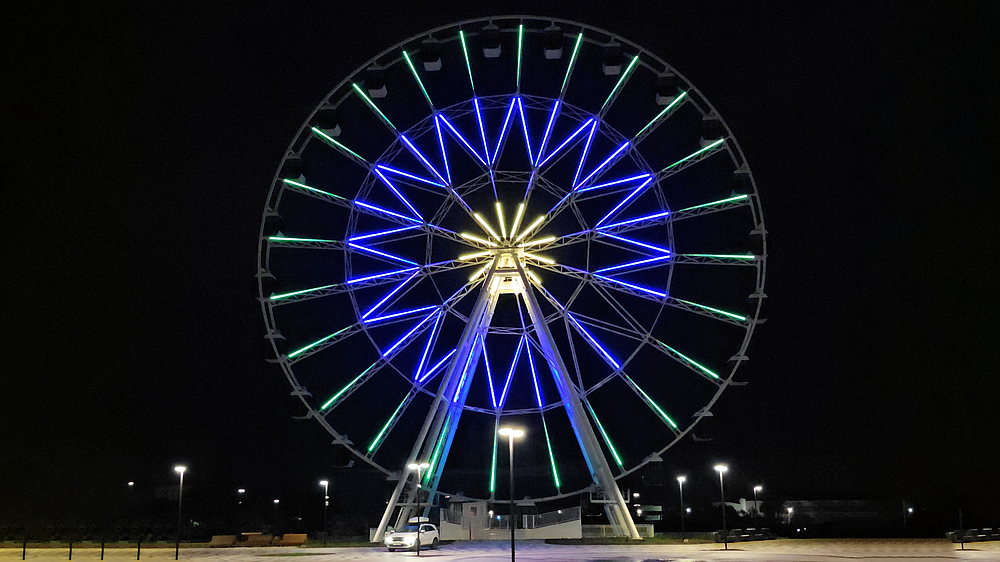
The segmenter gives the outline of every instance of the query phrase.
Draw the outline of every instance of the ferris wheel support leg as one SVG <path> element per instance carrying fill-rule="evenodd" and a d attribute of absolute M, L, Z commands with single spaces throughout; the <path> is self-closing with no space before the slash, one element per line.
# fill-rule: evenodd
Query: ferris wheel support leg
<path fill-rule="evenodd" d="M 612 502 L 605 505 L 609 521 L 617 534 L 635 539 L 641 538 L 632 518 L 627 503 L 622 495 L 585 410 L 580 393 L 572 381 L 536 299 L 530 288 L 531 284 L 522 266 L 518 263 L 517 268 L 522 287 L 521 295 L 528 309 L 529 315 L 555 382 L 577 440 L 595 483 Z"/>
<path fill-rule="evenodd" d="M 465 385 L 454 403 L 446 397 L 455 395 L 467 362 L 471 363 L 470 355 L 476 353 L 475 344 L 477 336 L 488 328 L 497 299 L 496 291 L 491 291 L 496 265 L 495 261 L 490 270 L 459 343 L 455 354 L 444 376 L 409 456 L 401 471 L 401 476 L 389 501 L 373 538 L 374 542 L 381 542 L 393 514 L 406 487 L 407 464 L 427 461 L 433 453 L 447 421 L 452 418 L 447 428 L 448 436 L 429 479 L 429 496 L 433 498 L 440 476 L 461 412 L 470 384 Z M 397 524 L 406 524 L 414 510 L 412 506 L 400 506 Z"/>

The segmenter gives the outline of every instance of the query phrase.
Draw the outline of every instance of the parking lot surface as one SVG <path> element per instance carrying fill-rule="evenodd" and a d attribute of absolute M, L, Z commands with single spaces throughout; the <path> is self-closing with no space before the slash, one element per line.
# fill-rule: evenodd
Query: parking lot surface
<path fill-rule="evenodd" d="M 686 562 L 726 560 L 744 562 L 842 562 L 846 560 L 860 560 L 922 562 L 939 562 L 943 560 L 974 560 L 1000 562 L 1000 542 L 966 544 L 966 550 L 943 539 L 778 539 L 780 540 L 730 544 L 729 550 L 714 544 L 648 545 L 549 545 L 539 541 L 517 542 L 517 560 L 525 562 L 560 561 L 587 562 Z M 385 561 L 415 558 L 415 552 L 388 552 L 383 548 L 185 548 L 180 550 L 180 560 L 194 562 L 314 562 Z M 437 551 L 422 550 L 420 558 L 432 562 L 467 560 L 488 562 L 510 560 L 509 543 L 501 541 L 462 541 L 443 546 Z M 25 559 L 33 561 L 68 560 L 68 550 L 64 548 L 28 548 Z M 174 548 L 143 548 L 140 560 L 165 562 L 174 558 Z M 104 561 L 123 562 L 137 559 L 135 548 L 106 549 Z M 73 561 L 100 561 L 100 549 L 74 547 Z M 21 548 L 1 548 L 0 562 L 21 560 Z"/>

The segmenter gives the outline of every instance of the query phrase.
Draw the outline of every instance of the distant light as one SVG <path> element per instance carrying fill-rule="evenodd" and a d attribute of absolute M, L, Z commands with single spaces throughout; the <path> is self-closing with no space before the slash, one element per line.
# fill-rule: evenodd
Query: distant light
<path fill-rule="evenodd" d="M 508 427 L 504 427 L 499 429 L 498 433 L 503 436 L 513 438 L 519 438 L 523 436 L 525 432 L 522 430 Z"/>
<path fill-rule="evenodd" d="M 187 467 L 182 465 L 178 465 L 174 467 L 174 470 L 179 473 L 182 474 L 185 472 Z"/>
<path fill-rule="evenodd" d="M 274 499 L 273 502 L 276 506 L 277 505 L 280 503 L 280 500 L 278 499 Z"/>
<path fill-rule="evenodd" d="M 728 466 L 725 464 L 719 464 L 714 466 L 714 470 L 715 470 L 721 473 L 724 473 L 728 471 Z"/>
<path fill-rule="evenodd" d="M 763 490 L 762 486 L 758 485 L 759 486 L 756 486 L 752 489 L 756 492 L 759 492 Z"/>
<path fill-rule="evenodd" d="M 911 513 L 912 514 L 914 510 L 913 509 L 911 506 L 909 509 L 908 507 L 908 513 Z"/>
<path fill-rule="evenodd" d="M 691 513 L 691 508 L 686 508 L 686 512 L 689 513 Z"/>
<path fill-rule="evenodd" d="M 247 491 L 243 488 L 240 488 L 236 491 L 240 494 L 242 494 L 246 492 Z"/>
<path fill-rule="evenodd" d="M 641 516 L 642 515 L 642 511 L 641 509 L 637 509 L 637 515 Z"/>
<path fill-rule="evenodd" d="M 636 492 L 631 495 L 635 498 L 638 498 L 640 494 L 637 492 Z"/>
<path fill-rule="evenodd" d="M 686 477 L 684 476 L 679 476 L 676 478 L 679 483 L 683 483 L 686 482 Z"/>
<path fill-rule="evenodd" d="M 793 513 L 793 508 L 788 506 L 787 511 L 789 514 Z"/>
<path fill-rule="evenodd" d="M 426 469 L 430 467 L 429 463 L 425 462 L 421 463 L 411 463 L 406 466 L 411 470 L 424 469 Z"/>
<path fill-rule="evenodd" d="M 134 486 L 134 482 L 132 481 L 130 481 L 126 484 L 130 487 Z"/>
<path fill-rule="evenodd" d="M 326 480 L 321 480 L 319 483 L 319 485 L 324 486 L 326 486 L 330 483 Z"/>

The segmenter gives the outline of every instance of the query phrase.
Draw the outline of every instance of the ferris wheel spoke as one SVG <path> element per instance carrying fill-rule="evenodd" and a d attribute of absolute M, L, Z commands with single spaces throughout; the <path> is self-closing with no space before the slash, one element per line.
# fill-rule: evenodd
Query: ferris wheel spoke
<path fill-rule="evenodd" d="M 420 89 L 431 110 L 432 111 L 436 111 L 435 107 L 408 53 L 405 49 L 402 52 L 403 57 L 413 77 Z"/>
<path fill-rule="evenodd" d="M 286 248 L 302 248 L 313 249 L 336 250 L 344 250 L 346 246 L 343 242 L 331 240 L 304 238 L 298 238 L 279 236 L 268 236 L 268 241 L 271 245 Z"/>
<path fill-rule="evenodd" d="M 639 61 L 639 56 L 638 54 L 633 57 L 626 69 L 621 75 L 618 81 L 602 106 L 598 114 L 602 119 L 619 95 L 622 88 L 631 76 L 632 73 Z"/>
<path fill-rule="evenodd" d="M 396 424 L 396 423 L 411 403 L 416 393 L 412 389 L 406 395 L 370 443 L 367 449 L 367 455 L 369 458 L 374 457 L 377 452 Z"/>
<path fill-rule="evenodd" d="M 505 142 L 508 136 L 510 120 L 519 99 L 517 96 L 511 98 L 503 123 L 500 133 L 497 139 L 496 146 L 491 157 L 489 159 L 489 163 L 492 168 L 499 158 L 501 151 L 505 147 Z"/>
<path fill-rule="evenodd" d="M 682 171 L 696 164 L 721 151 L 726 148 L 725 138 L 721 138 L 712 142 L 691 154 L 666 167 L 657 174 L 657 180 L 661 181 Z"/>
<path fill-rule="evenodd" d="M 727 265 L 754 266 L 760 261 L 760 257 L 752 254 L 700 254 L 688 253 L 674 255 L 674 262 L 681 264 L 694 264 Z"/>
<path fill-rule="evenodd" d="M 314 126 L 310 128 L 313 135 L 329 146 L 335 149 L 366 169 L 370 168 L 369 162 L 357 153 L 322 130 Z"/>
<path fill-rule="evenodd" d="M 474 84 L 472 68 L 467 46 L 466 38 L 463 30 L 459 28 L 459 38 L 467 70 L 471 89 L 475 96 L 475 84 Z"/>
<path fill-rule="evenodd" d="M 399 132 L 395 125 L 389 119 L 378 107 L 373 101 L 362 89 L 357 83 L 352 83 L 351 86 L 355 92 L 365 103 L 380 119 L 386 126 L 392 134 L 398 136 Z"/>
<path fill-rule="evenodd" d="M 584 38 L 583 32 L 580 32 L 577 36 L 574 46 L 567 68 L 560 90 L 559 100 L 563 100 L 565 96 L 570 79 L 574 69 L 578 54 Z"/>
<path fill-rule="evenodd" d="M 326 415 L 363 385 L 384 367 L 390 364 L 393 357 L 416 340 L 416 336 L 428 327 L 427 322 L 439 313 L 435 311 L 421 319 L 414 327 L 389 348 L 381 354 L 381 357 L 326 401 L 320 408 L 320 412 Z"/>
<path fill-rule="evenodd" d="M 681 106 L 683 102 L 687 101 L 687 91 L 681 93 L 677 96 L 632 138 L 633 145 L 638 145 L 664 122 Z"/>
<path fill-rule="evenodd" d="M 680 431 L 677 425 L 671 417 L 664 411 L 662 407 L 658 404 L 632 379 L 627 374 L 623 373 L 623 378 L 627 384 L 640 398 L 668 427 L 675 435 L 680 435 Z"/>
<path fill-rule="evenodd" d="M 589 400 L 585 398 L 582 401 L 598 429 L 607 447 L 619 469 L 623 471 L 623 461 L 603 425 L 600 421 Z"/>
<path fill-rule="evenodd" d="M 421 273 L 418 271 L 412 274 L 401 283 L 393 289 L 374 305 L 365 312 L 362 316 L 362 320 L 366 320 L 369 316 L 381 307 L 395 295 L 400 291 L 411 281 Z M 395 302 L 395 299 L 390 305 Z M 399 296 L 401 297 L 407 293 Z"/>
<path fill-rule="evenodd" d="M 555 456 L 553 450 L 552 443 L 546 421 L 544 412 L 540 412 L 539 414 L 542 420 L 543 430 L 545 436 L 548 455 L 552 472 L 553 480 L 557 493 L 561 493 L 561 481 L 555 460 Z"/>
<path fill-rule="evenodd" d="M 675 221 L 714 213 L 743 207 L 752 204 L 748 195 L 742 194 L 720 200 L 685 208 L 674 212 L 671 220 Z"/>
<path fill-rule="evenodd" d="M 721 377 L 712 370 L 661 341 L 655 338 L 651 338 L 654 343 L 652 347 L 658 351 L 670 357 L 680 364 L 716 385 L 721 385 Z"/>
<path fill-rule="evenodd" d="M 723 321 L 738 326 L 744 327 L 748 319 L 744 316 L 705 305 L 673 297 L 669 297 L 666 302 L 669 306 L 697 314 L 703 316 Z"/>

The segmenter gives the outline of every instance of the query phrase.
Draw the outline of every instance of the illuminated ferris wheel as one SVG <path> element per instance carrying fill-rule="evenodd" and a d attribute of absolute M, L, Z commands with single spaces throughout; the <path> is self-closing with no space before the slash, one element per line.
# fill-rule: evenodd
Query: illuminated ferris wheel
<path fill-rule="evenodd" d="M 765 276 L 765 229 L 755 184 L 735 137 L 707 100 L 678 72 L 651 53 L 606 31 L 567 21 L 527 17 L 503 17 L 450 24 L 401 42 L 360 67 L 321 102 L 294 138 L 274 180 L 263 216 L 259 250 L 260 298 L 275 357 L 310 417 L 359 457 L 390 476 L 402 476 L 408 463 L 428 462 L 422 485 L 432 496 L 441 489 L 492 500 L 498 488 L 498 426 L 510 423 L 524 427 L 529 437 L 518 449 L 527 479 L 518 489 L 541 503 L 589 491 L 604 495 L 609 519 L 621 535 L 639 536 L 615 481 L 652 461 L 687 434 L 733 381 L 759 319 Z M 407 478 L 400 478 L 380 531 L 399 507 L 400 522 L 414 513 Z"/>

